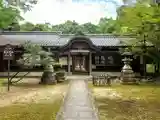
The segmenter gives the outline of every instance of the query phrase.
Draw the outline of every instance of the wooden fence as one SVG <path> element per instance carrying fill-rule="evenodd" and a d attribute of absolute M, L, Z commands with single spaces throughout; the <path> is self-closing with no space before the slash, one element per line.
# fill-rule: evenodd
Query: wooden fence
<path fill-rule="evenodd" d="M 92 81 L 93 85 L 96 86 L 107 86 L 105 85 L 111 86 L 112 80 L 118 77 L 116 76 L 109 76 L 107 73 L 107 75 L 93 76 Z"/>

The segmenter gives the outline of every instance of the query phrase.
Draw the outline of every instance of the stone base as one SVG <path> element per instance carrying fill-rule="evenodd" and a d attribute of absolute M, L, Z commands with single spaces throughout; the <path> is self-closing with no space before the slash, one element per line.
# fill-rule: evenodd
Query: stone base
<path fill-rule="evenodd" d="M 44 72 L 41 78 L 40 84 L 56 84 L 57 82 L 55 78 L 55 76 L 53 72 Z"/>
<path fill-rule="evenodd" d="M 123 82 L 122 80 L 121 84 L 126 85 L 139 85 L 139 83 L 137 82 Z"/>
<path fill-rule="evenodd" d="M 133 60 L 130 60 L 132 59 L 126 58 L 124 59 L 123 60 L 125 65 L 123 67 L 121 73 L 122 73 L 121 76 L 121 83 L 124 84 L 137 84 L 137 80 L 135 79 L 135 75 L 132 69 L 132 68 L 129 63 Z"/>
<path fill-rule="evenodd" d="M 129 77 L 128 78 L 126 77 L 122 77 L 121 79 L 121 83 L 124 84 L 139 84 L 137 79 L 132 77 L 133 78 Z"/>

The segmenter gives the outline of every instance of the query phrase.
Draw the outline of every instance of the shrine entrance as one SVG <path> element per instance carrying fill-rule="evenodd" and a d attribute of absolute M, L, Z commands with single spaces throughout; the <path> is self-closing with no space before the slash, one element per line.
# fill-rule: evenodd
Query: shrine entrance
<path fill-rule="evenodd" d="M 70 52 L 72 59 L 72 73 L 85 73 L 89 74 L 91 72 L 90 70 L 91 64 L 90 60 L 91 62 L 91 52 L 88 50 L 70 50 Z"/>
<path fill-rule="evenodd" d="M 86 56 L 73 56 L 75 57 L 74 60 L 75 60 L 74 63 L 74 71 L 77 71 L 86 72 L 87 68 L 86 67 Z"/>
<path fill-rule="evenodd" d="M 93 43 L 90 40 L 90 39 L 84 36 L 79 36 L 81 37 L 73 37 L 68 44 L 67 44 L 63 47 L 61 49 L 62 52 L 66 53 L 68 57 L 67 58 L 68 74 L 76 74 L 85 73 L 90 75 L 92 71 L 92 53 L 94 53 L 99 50 L 98 49 L 95 45 L 94 47 Z"/>

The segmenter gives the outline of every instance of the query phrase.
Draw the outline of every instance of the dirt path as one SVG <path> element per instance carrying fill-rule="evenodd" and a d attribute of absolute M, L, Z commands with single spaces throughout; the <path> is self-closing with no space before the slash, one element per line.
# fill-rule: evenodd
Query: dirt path
<path fill-rule="evenodd" d="M 89 95 L 90 94 L 87 86 L 88 84 L 85 80 L 84 78 L 80 77 L 76 77 L 76 79 L 73 79 L 70 83 L 69 91 L 68 91 L 63 107 L 63 119 L 66 120 L 81 120 L 79 119 L 88 120 L 98 120 L 97 114 L 94 108 L 95 108 L 94 104 L 92 104 L 92 101 Z"/>
<path fill-rule="evenodd" d="M 11 92 L 7 93 L 8 92 L 4 92 L 2 93 L 1 91 L 0 98 L 0 107 L 6 106 L 9 105 L 16 103 L 28 103 L 32 102 L 36 103 L 41 102 L 51 102 L 49 101 L 53 102 L 54 99 L 59 96 L 64 96 L 68 86 L 66 85 L 68 84 L 57 84 L 59 85 L 48 86 L 44 87 L 46 86 L 38 86 L 38 85 L 35 87 L 31 86 L 33 87 L 16 87 L 18 86 L 12 87 L 12 88 Z"/>

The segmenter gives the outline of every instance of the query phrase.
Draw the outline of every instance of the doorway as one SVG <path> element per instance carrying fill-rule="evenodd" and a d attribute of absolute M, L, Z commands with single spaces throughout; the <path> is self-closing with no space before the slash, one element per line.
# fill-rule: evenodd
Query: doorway
<path fill-rule="evenodd" d="M 72 66 L 73 64 L 73 69 L 72 67 L 73 71 L 73 72 L 78 73 L 88 73 L 87 65 L 88 67 L 87 62 L 87 56 L 83 55 L 77 55 L 72 57 L 73 61 Z"/>

